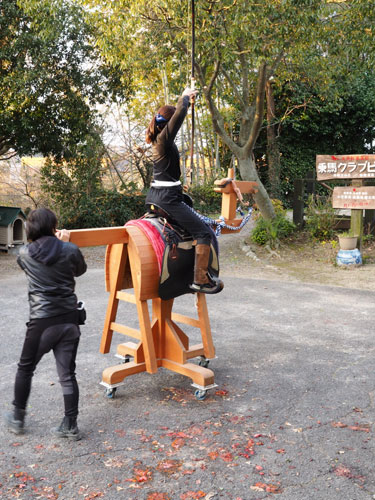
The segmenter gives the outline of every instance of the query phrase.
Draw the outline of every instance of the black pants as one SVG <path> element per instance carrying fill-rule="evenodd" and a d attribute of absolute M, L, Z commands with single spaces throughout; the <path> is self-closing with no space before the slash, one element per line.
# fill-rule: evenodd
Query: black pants
<path fill-rule="evenodd" d="M 57 371 L 62 389 L 64 400 L 65 416 L 76 417 L 78 413 L 79 390 L 75 374 L 75 362 L 80 336 L 80 330 L 77 324 L 77 311 L 55 317 L 30 320 L 27 324 L 27 330 L 15 380 L 14 397 L 13 405 L 19 409 L 26 409 L 27 402 L 30 394 L 32 378 L 36 367 L 43 356 L 53 349 Z"/>
<path fill-rule="evenodd" d="M 210 244 L 213 238 L 213 232 L 197 215 L 193 213 L 183 201 L 182 186 L 177 186 L 175 187 L 167 187 L 159 188 L 151 187 L 147 195 L 146 204 L 154 204 L 167 212 L 169 216 L 187 231 L 196 240 L 198 244 Z"/>

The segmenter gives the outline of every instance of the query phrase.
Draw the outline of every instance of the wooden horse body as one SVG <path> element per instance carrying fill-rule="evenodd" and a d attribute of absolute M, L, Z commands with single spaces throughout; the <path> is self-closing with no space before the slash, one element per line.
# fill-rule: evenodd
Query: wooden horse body
<path fill-rule="evenodd" d="M 100 353 L 109 353 L 114 332 L 134 338 L 139 342 L 123 342 L 117 346 L 117 354 L 127 360 L 132 357 L 133 361 L 109 367 L 102 372 L 102 384 L 110 390 L 122 384 L 127 376 L 146 371 L 154 374 L 160 366 L 191 378 L 194 386 L 201 392 L 214 387 L 214 373 L 205 367 L 187 361 L 200 355 L 204 361 L 216 357 L 212 338 L 206 302 L 204 294 L 196 294 L 198 318 L 192 318 L 172 312 L 174 299 L 163 300 L 158 296 L 159 272 L 155 253 L 149 240 L 138 226 L 122 227 L 122 243 L 115 243 L 107 247 L 106 258 L 106 287 L 109 292 L 109 298 L 100 347 Z M 116 322 L 118 306 L 120 301 L 130 302 L 136 305 L 139 323 L 139 330 Z M 190 346 L 188 337 L 176 322 L 200 328 L 203 343 Z M 86 243 L 90 239 L 96 242 L 96 237 L 102 230 L 93 230 L 71 231 L 71 241 L 79 245 L 82 233 L 90 231 L 91 236 L 85 235 Z M 149 316 L 148 300 L 152 300 L 152 317 Z M 134 293 L 124 291 L 133 287 Z M 112 229 L 117 232 L 120 227 Z"/>

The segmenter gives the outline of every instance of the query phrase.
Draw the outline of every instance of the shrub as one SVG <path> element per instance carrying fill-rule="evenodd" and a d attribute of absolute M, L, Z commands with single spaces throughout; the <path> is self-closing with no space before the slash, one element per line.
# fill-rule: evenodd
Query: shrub
<path fill-rule="evenodd" d="M 336 217 L 335 210 L 332 206 L 331 198 L 316 196 L 310 195 L 308 201 L 306 212 L 306 226 L 310 236 L 320 241 L 324 241 L 332 239 L 334 237 L 336 221 Z"/>
<path fill-rule="evenodd" d="M 272 249 L 278 246 L 281 239 L 285 238 L 291 234 L 296 228 L 294 224 L 281 213 L 271 220 L 267 220 L 260 216 L 257 221 L 250 238 L 253 242 L 259 245 L 264 245 L 268 244 Z"/>
<path fill-rule="evenodd" d="M 59 222 L 61 226 L 70 229 L 76 229 L 96 227 L 108 227 L 124 225 L 128 220 L 139 218 L 146 212 L 145 203 L 145 195 L 140 193 L 128 194 L 124 194 L 112 191 L 99 191 L 95 197 L 82 196 L 69 206 L 65 205 L 59 209 Z"/>
<path fill-rule="evenodd" d="M 215 193 L 213 184 L 207 184 L 192 186 L 189 189 L 188 194 L 192 197 L 194 209 L 200 212 L 205 215 L 217 213 L 221 211 L 221 201 L 222 197 L 220 193 Z"/>
<path fill-rule="evenodd" d="M 286 217 L 287 211 L 284 207 L 282 201 L 278 199 L 271 199 L 271 202 L 273 206 L 275 213 L 276 216 L 279 216 Z M 252 214 L 252 218 L 253 220 L 257 220 L 262 217 L 260 210 L 256 207 L 255 208 Z"/>

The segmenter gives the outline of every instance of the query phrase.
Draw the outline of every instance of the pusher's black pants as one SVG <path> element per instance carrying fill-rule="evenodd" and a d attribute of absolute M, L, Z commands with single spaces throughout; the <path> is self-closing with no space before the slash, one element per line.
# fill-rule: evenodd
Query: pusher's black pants
<path fill-rule="evenodd" d="M 19 409 L 26 409 L 27 402 L 30 394 L 32 378 L 36 367 L 43 356 L 51 350 L 53 350 L 58 375 L 64 398 L 65 416 L 76 417 L 78 413 L 79 390 L 75 374 L 75 362 L 80 336 L 77 311 L 73 311 L 64 315 L 48 318 L 30 320 L 27 324 L 27 330 L 15 380 L 13 405 Z"/>

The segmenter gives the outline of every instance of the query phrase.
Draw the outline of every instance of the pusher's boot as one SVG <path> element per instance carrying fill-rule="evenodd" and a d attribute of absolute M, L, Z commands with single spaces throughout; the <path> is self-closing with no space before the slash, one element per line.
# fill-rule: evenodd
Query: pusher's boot
<path fill-rule="evenodd" d="M 190 288 L 195 292 L 205 293 L 210 294 L 214 294 L 219 292 L 223 289 L 224 285 L 222 281 L 218 279 L 212 279 L 208 272 L 208 268 L 210 253 L 210 245 L 204 244 L 197 244 L 195 247 L 195 256 L 194 277 L 194 281 Z"/>
<path fill-rule="evenodd" d="M 52 429 L 53 434 L 57 437 L 63 438 L 67 438 L 71 440 L 75 440 L 76 441 L 81 439 L 82 437 L 77 425 L 77 417 L 70 417 L 64 416 L 64 417 L 61 423 L 58 427 Z"/>
<path fill-rule="evenodd" d="M 24 419 L 25 421 L 26 410 L 22 409 L 14 408 L 13 411 L 6 412 L 4 415 L 4 419 L 10 431 L 18 435 L 24 433 Z"/>

